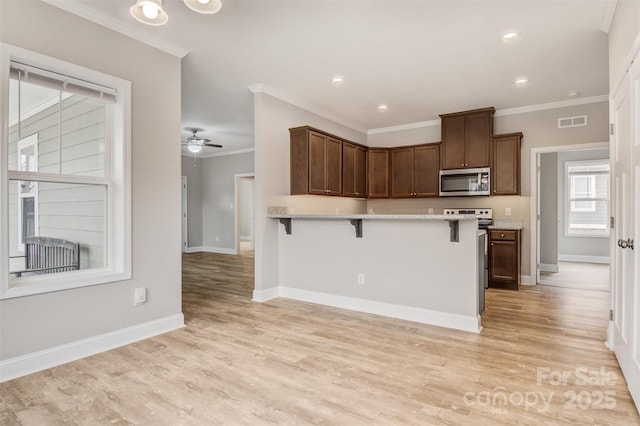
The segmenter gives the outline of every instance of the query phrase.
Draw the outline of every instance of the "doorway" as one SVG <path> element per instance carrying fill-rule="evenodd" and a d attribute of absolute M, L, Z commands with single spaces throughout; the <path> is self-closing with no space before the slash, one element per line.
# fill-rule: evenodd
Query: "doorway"
<path fill-rule="evenodd" d="M 609 241 L 608 170 L 605 181 L 599 174 L 598 161 L 606 162 L 608 168 L 609 146 L 608 142 L 587 144 L 539 148 L 532 149 L 531 184 L 532 188 L 531 225 L 532 232 L 531 245 L 531 272 L 536 284 L 550 285 L 608 291 L 610 287 L 609 270 Z M 601 200 L 601 182 L 606 183 L 607 200 Z M 597 225 L 591 222 L 593 215 L 598 215 Z M 600 192 L 595 195 L 596 181 Z M 594 280 L 580 279 L 587 275 Z"/>
<path fill-rule="evenodd" d="M 254 250 L 254 198 L 255 192 L 254 188 L 255 174 L 235 174 L 235 203 L 237 207 L 236 212 L 236 228 L 235 232 L 236 238 L 236 253 L 249 252 Z"/>
<path fill-rule="evenodd" d="M 181 193 L 182 215 L 181 219 L 182 221 L 182 227 L 181 225 L 182 233 L 182 240 L 181 251 L 186 252 L 189 246 L 188 245 L 188 201 L 187 180 L 187 176 L 181 176 Z"/>

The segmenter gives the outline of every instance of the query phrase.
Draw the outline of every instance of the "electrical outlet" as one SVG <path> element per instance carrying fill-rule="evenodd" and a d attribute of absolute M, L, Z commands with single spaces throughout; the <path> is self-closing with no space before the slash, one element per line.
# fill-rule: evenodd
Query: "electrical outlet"
<path fill-rule="evenodd" d="M 143 305 L 146 301 L 146 288 L 142 287 L 140 288 L 135 288 L 134 291 L 134 298 L 133 302 L 134 306 Z"/>
<path fill-rule="evenodd" d="M 505 216 L 511 216 L 512 214 L 512 209 L 508 207 L 506 208 L 505 209 Z"/>
<path fill-rule="evenodd" d="M 364 285 L 365 283 L 365 277 L 364 273 L 358 273 L 357 276 L 357 283 L 360 285 Z"/>
<path fill-rule="evenodd" d="M 215 239 L 216 242 L 219 242 L 219 236 L 216 236 Z"/>

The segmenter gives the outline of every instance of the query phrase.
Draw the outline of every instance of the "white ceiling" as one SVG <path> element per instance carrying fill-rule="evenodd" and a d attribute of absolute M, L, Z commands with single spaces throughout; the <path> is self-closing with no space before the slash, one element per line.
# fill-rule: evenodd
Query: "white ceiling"
<path fill-rule="evenodd" d="M 164 0 L 164 7 L 170 22 L 159 28 L 136 22 L 128 12 L 135 0 L 70 0 L 94 17 L 105 19 L 152 41 L 181 47 L 189 51 L 182 65 L 182 125 L 203 128 L 200 135 L 225 146 L 217 154 L 253 147 L 253 96 L 248 87 L 259 84 L 276 93 L 362 131 L 438 119 L 438 114 L 492 106 L 499 110 L 570 100 L 569 91 L 579 91 L 578 99 L 607 95 L 608 89 L 607 22 L 611 14 L 611 1 L 585 0 L 440 1 L 436 0 L 339 1 L 323 0 L 223 0 L 222 11 L 213 15 L 200 15 L 187 8 L 181 0 Z M 510 29 L 522 34 L 516 41 L 504 42 L 500 36 Z M 333 87 L 330 80 L 336 73 L 345 77 L 343 87 Z M 519 77 L 529 78 L 529 84 L 520 88 L 512 82 Z M 376 109 L 379 103 L 388 104 L 388 111 L 381 113 Z"/>

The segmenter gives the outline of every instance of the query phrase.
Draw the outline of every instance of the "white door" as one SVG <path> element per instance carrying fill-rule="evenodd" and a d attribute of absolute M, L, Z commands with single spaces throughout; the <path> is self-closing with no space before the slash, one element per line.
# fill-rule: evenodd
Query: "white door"
<path fill-rule="evenodd" d="M 613 270 L 612 304 L 613 314 L 610 341 L 637 407 L 640 406 L 640 325 L 636 317 L 640 314 L 640 301 L 638 264 L 635 260 L 637 250 L 632 243 L 637 241 L 638 219 L 636 212 L 640 212 L 637 203 L 636 191 L 640 189 L 640 169 L 638 159 L 638 146 L 640 123 L 640 82 L 639 63 L 637 59 L 613 98 L 611 116 L 614 124 L 612 140 L 613 189 L 612 194 L 613 198 L 612 209 L 615 222 L 612 248 Z"/>
<path fill-rule="evenodd" d="M 541 229 L 541 216 L 540 195 L 542 190 L 540 183 L 541 179 L 540 177 L 541 161 L 540 154 L 536 154 L 536 185 L 537 189 L 536 194 L 536 235 L 535 237 L 537 242 L 536 247 L 536 252 L 535 271 L 534 278 L 535 280 L 533 284 L 538 284 L 540 281 L 540 249 L 541 241 L 540 237 Z"/>
<path fill-rule="evenodd" d="M 188 247 L 188 227 L 187 196 L 187 177 L 182 175 L 181 179 L 182 207 L 182 252 L 187 251 Z"/>

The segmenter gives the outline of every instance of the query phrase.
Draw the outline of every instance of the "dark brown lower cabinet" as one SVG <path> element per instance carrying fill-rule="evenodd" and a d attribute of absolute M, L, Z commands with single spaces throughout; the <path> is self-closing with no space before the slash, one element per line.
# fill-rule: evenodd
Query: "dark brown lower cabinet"
<path fill-rule="evenodd" d="M 489 230 L 489 288 L 500 288 L 514 290 L 518 290 L 520 278 L 520 230 Z"/>

